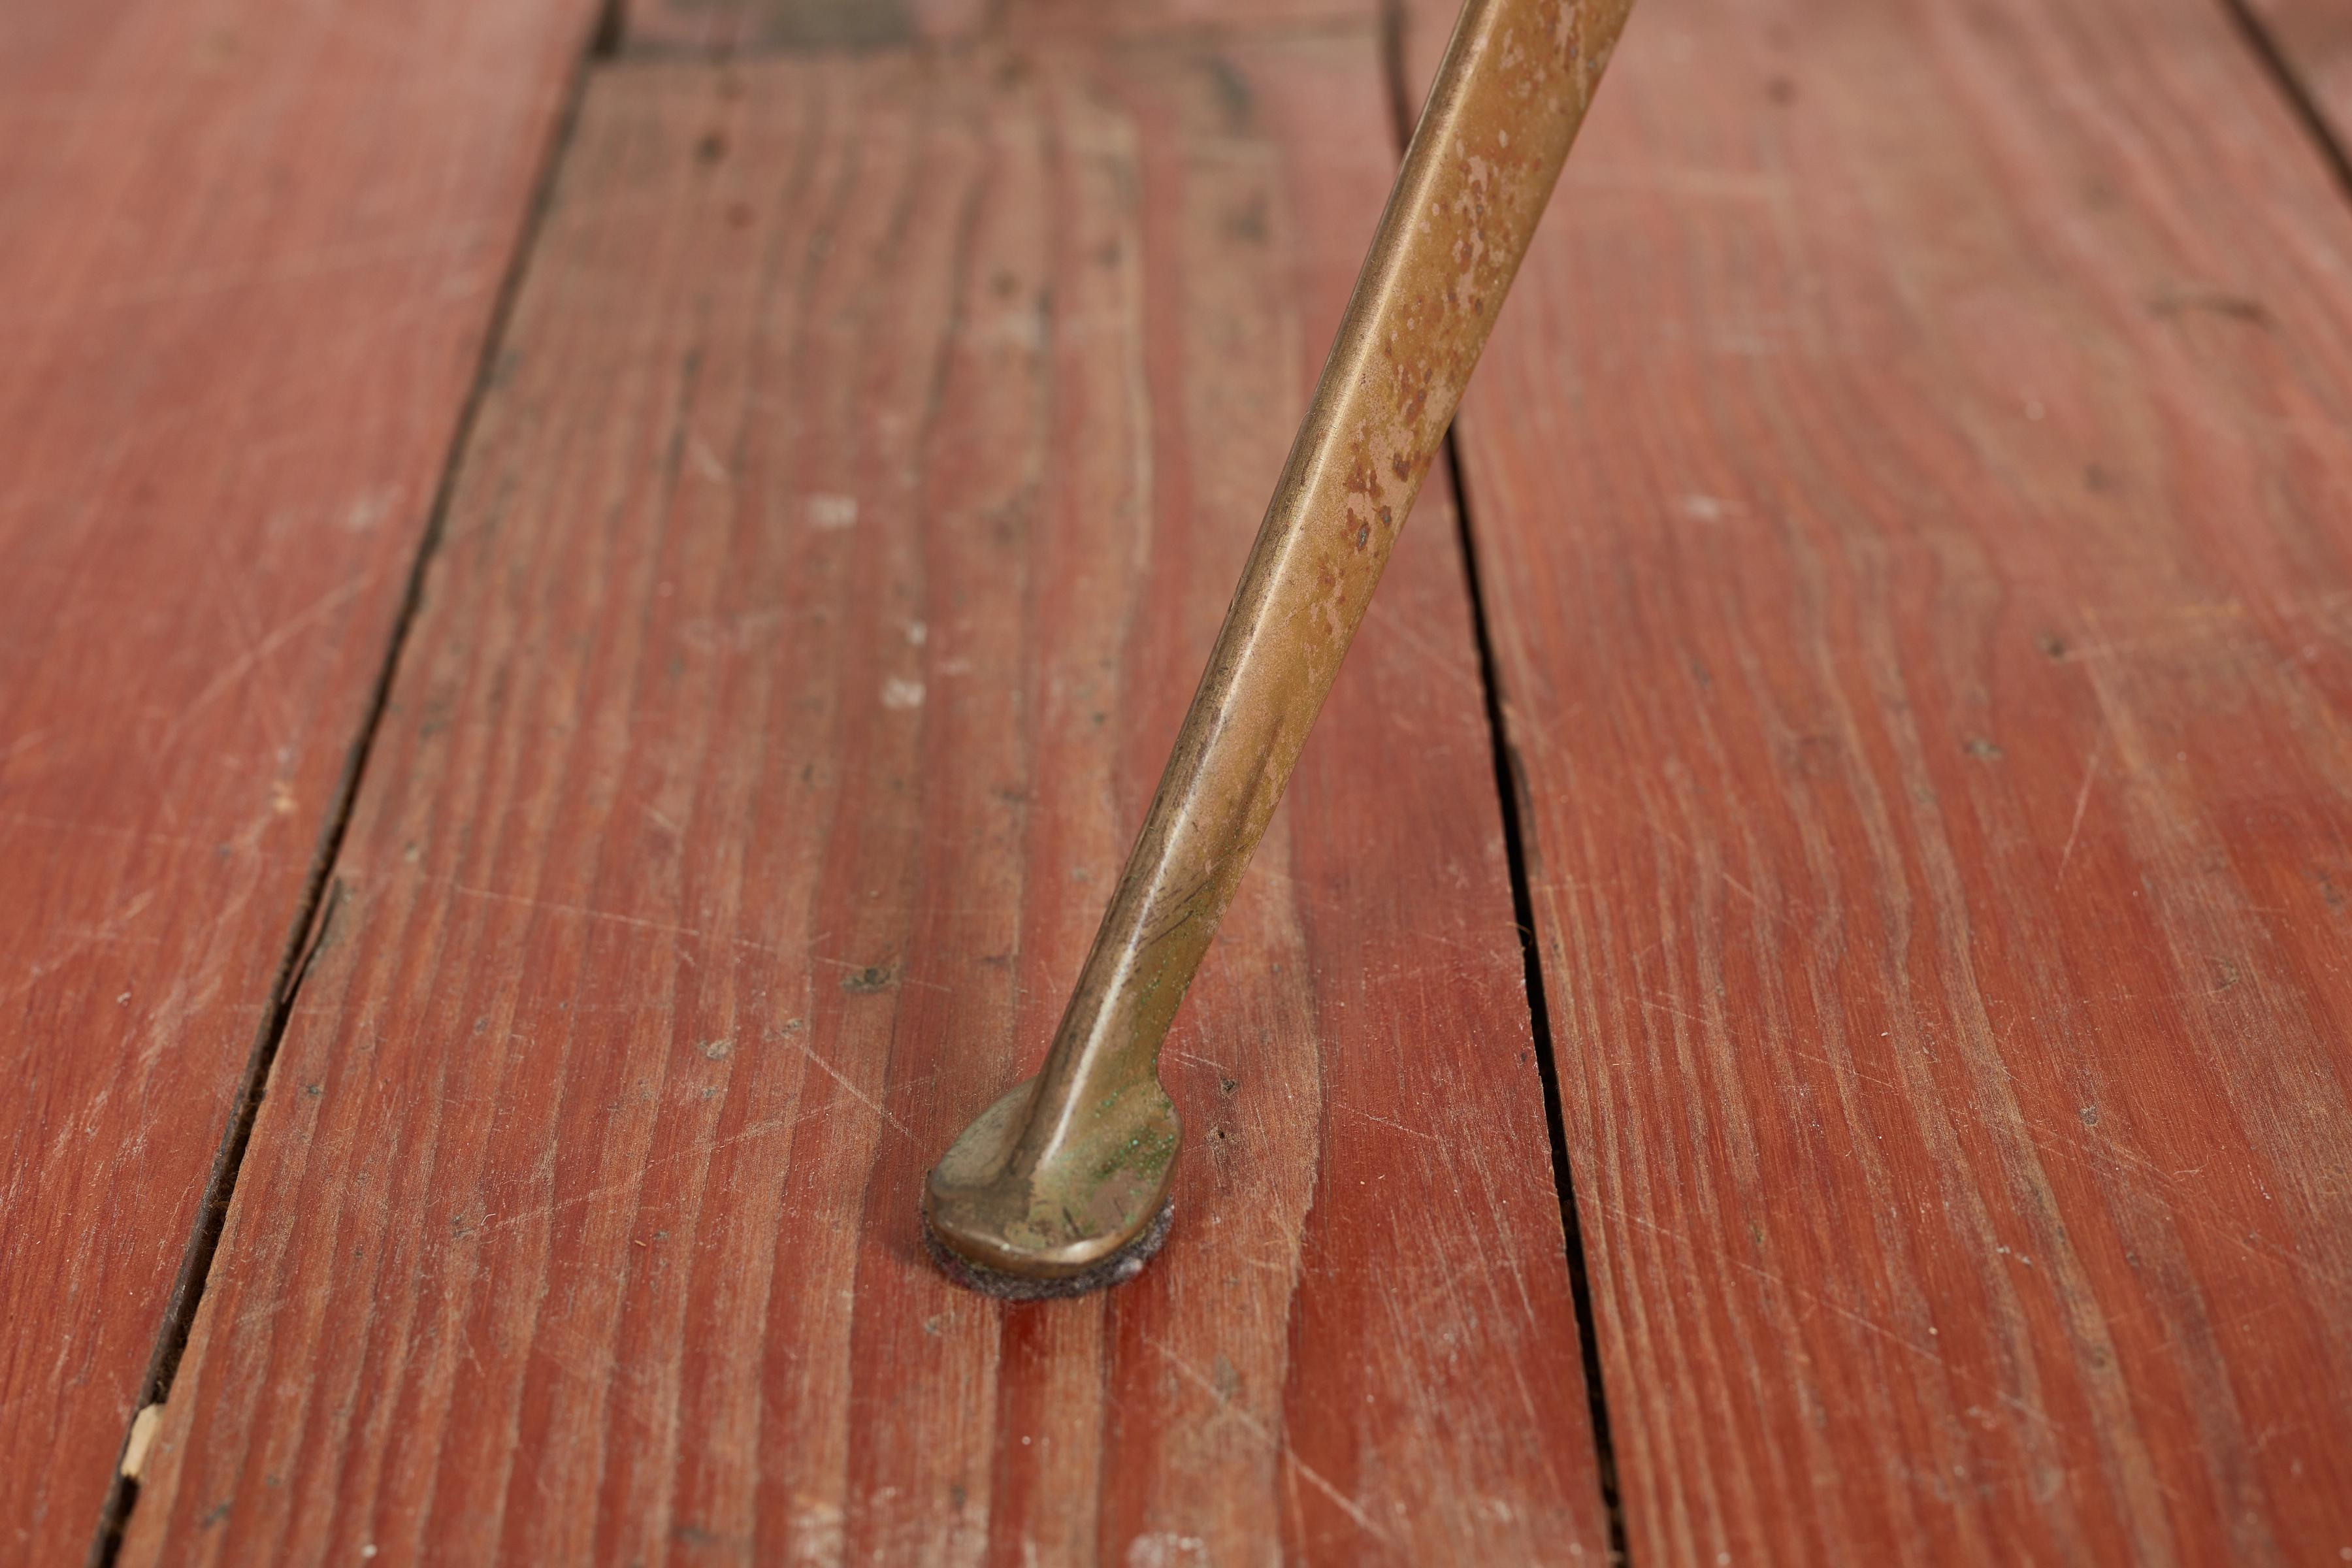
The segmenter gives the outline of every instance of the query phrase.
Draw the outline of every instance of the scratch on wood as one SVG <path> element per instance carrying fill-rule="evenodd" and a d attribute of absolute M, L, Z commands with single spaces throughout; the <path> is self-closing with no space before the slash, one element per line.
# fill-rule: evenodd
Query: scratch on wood
<path fill-rule="evenodd" d="M 2063 885 L 2068 863 L 2075 847 L 2097 772 L 2101 742 L 2095 742 L 2087 760 L 2084 777 L 2076 797 L 2070 826 L 2053 886 Z"/>
<path fill-rule="evenodd" d="M 1189 1381 L 1199 1387 L 1258 1441 L 1343 1511 L 1362 1531 L 1385 1544 L 1394 1545 L 1393 1538 L 1357 1503 L 1297 1455 L 1285 1436 L 1273 1431 L 1199 1369 L 1163 1342 L 1147 1336 L 1146 1341 Z"/>

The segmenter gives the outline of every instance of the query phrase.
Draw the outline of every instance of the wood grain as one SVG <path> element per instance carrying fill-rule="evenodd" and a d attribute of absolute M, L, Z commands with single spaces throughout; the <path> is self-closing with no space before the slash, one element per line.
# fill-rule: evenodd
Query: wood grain
<path fill-rule="evenodd" d="M 1163 759 L 1384 195 L 1394 154 L 1369 37 L 1206 53 L 1167 47 L 618 67 L 593 81 L 336 873 L 337 910 L 294 1008 L 215 1269 L 127 1538 L 123 1561 L 957 1562 L 1600 1562 L 1606 1542 L 1459 549 L 1433 486 L 1169 1048 L 1166 1075 L 1192 1131 L 1171 1242 L 1143 1279 L 1111 1295 L 1011 1308 L 947 1286 L 917 1243 L 920 1173 L 976 1109 L 1035 1065 Z"/>
<path fill-rule="evenodd" d="M 89 1548 L 216 1156 L 269 1010 L 316 851 L 375 689 L 392 624 L 591 7 L 573 0 L 486 6 L 442 0 L 405 6 L 400 26 L 273 0 L 110 0 L 0 13 L 0 1563 L 74 1562 Z"/>
<path fill-rule="evenodd" d="M 1045 40 L 1093 37 L 1237 33 L 1262 37 L 1270 31 L 1373 26 L 1381 15 L 1380 0 L 624 0 L 622 40 L 631 51 L 726 56 L 756 51 L 866 50 L 922 43 L 948 43 L 985 37 Z"/>
<path fill-rule="evenodd" d="M 2321 1563 L 2352 1547 L 2352 222 L 2328 169 L 2224 11 L 2197 0 L 1845 4 L 1643 0 L 1462 419 L 1467 494 L 1528 822 L 1528 864 L 1633 1560 L 1643 1563 L 1980 1562 Z"/>

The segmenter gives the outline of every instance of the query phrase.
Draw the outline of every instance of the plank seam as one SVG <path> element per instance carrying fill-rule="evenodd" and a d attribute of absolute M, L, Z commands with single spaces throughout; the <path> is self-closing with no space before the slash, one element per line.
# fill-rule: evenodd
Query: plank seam
<path fill-rule="evenodd" d="M 574 134 L 593 64 L 606 55 L 618 37 L 621 0 L 601 0 L 577 50 L 563 87 L 562 106 L 542 149 L 515 242 L 488 316 L 474 367 L 373 689 L 350 745 L 271 985 L 272 1004 L 256 1036 L 236 1098 L 158 1333 L 142 1397 L 131 1414 L 86 1561 L 89 1568 L 114 1568 L 140 1488 L 123 1467 L 141 1410 L 166 1404 L 204 1296 L 269 1077 L 297 997 L 340 903 L 341 885 L 332 875 L 406 642 L 421 605 L 425 577 L 441 543 L 456 487 L 529 266 L 551 208 L 557 176 Z"/>
<path fill-rule="evenodd" d="M 1505 841 L 1516 931 L 1519 944 L 1536 1058 L 1541 1081 L 1553 1173 L 1563 1225 L 1565 1249 L 1596 1458 L 1597 1478 L 1606 1515 L 1610 1563 L 1631 1563 L 1601 1369 L 1593 1300 L 1565 1133 L 1563 1103 L 1534 915 L 1524 825 L 1533 813 L 1518 752 L 1509 742 L 1503 712 L 1498 668 L 1480 580 L 1466 488 L 1452 432 L 1445 442 L 1457 531 L 1469 592 L 1486 715 L 1492 742 L 1493 764 Z"/>
<path fill-rule="evenodd" d="M 2352 199 L 2352 156 L 2339 140 L 2326 113 L 2276 38 L 2247 0 L 2219 0 L 2219 4 L 2244 39 L 2251 51 L 2272 79 L 2323 158 L 2342 194 Z"/>
<path fill-rule="evenodd" d="M 1125 48 L 1210 49 L 1244 42 L 1253 45 L 1354 38 L 1386 30 L 1385 14 L 1266 22 L 1207 21 L 1178 24 L 1126 33 L 1082 27 L 1026 26 L 1016 30 L 1001 11 L 996 11 L 970 32 L 867 43 L 806 43 L 769 39 L 698 44 L 673 41 L 635 42 L 622 29 L 599 54 L 623 65 L 723 65 L 764 60 L 910 56 L 958 59 L 983 48 L 1048 49 L 1077 46 Z"/>
<path fill-rule="evenodd" d="M 601 0 L 587 50 L 587 56 L 590 61 L 605 61 L 618 57 L 624 50 L 625 40 L 625 0 Z"/>
<path fill-rule="evenodd" d="M 1443 441 L 1446 486 L 1454 505 L 1457 539 L 1467 588 L 1491 756 L 1533 1043 L 1542 1089 L 1547 1129 L 1595 1457 L 1596 1478 L 1606 1519 L 1608 1563 L 1630 1564 L 1628 1536 L 1601 1369 L 1593 1301 L 1566 1138 L 1563 1102 L 1532 901 L 1525 825 L 1533 816 L 1523 766 L 1508 735 L 1503 708 L 1499 666 L 1483 588 L 1465 471 L 1455 428 L 1450 426 Z M 1379 42 L 1399 152 L 1408 143 L 1418 118 L 1407 77 L 1406 0 L 1381 0 Z"/>

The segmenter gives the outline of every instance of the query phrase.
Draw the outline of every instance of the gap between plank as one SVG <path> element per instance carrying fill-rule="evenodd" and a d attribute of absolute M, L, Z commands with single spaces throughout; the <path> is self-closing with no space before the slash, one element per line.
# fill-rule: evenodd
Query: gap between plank
<path fill-rule="evenodd" d="M 671 40 L 631 41 L 623 24 L 595 52 L 617 64 L 728 66 L 761 60 L 908 56 L 919 58 L 961 58 L 977 47 L 997 47 L 1017 52 L 1069 45 L 1122 47 L 1213 49 L 1234 44 L 1266 44 L 1357 37 L 1384 26 L 1386 14 L 1257 21 L 1199 20 L 1126 32 L 1094 30 L 1082 26 L 1030 25 L 1015 32 L 1008 18 L 1009 5 L 1000 0 L 982 21 L 964 32 L 908 36 L 871 43 L 811 42 L 768 38 L 701 44 Z"/>
<path fill-rule="evenodd" d="M 1566 1140 L 1563 1103 L 1532 902 L 1524 826 L 1531 813 L 1522 765 L 1506 728 L 1496 655 L 1482 585 L 1466 476 L 1455 431 L 1449 426 L 1443 446 L 1469 599 L 1507 862 L 1515 923 L 1521 951 L 1525 992 L 1542 1089 L 1552 1168 L 1562 1220 L 1572 1302 L 1586 1389 L 1598 1483 L 1606 1517 L 1608 1561 L 1613 1566 L 1631 1563 L 1612 1427 L 1602 1378 L 1591 1292 Z M 1383 0 L 1381 16 L 1381 55 L 1399 148 L 1408 145 L 1418 119 L 1408 74 L 1406 0 Z"/>
<path fill-rule="evenodd" d="M 166 1403 L 201 1304 L 268 1079 L 299 992 L 339 907 L 341 887 L 331 876 L 407 638 L 421 604 L 425 578 L 443 537 L 456 480 L 489 386 L 490 375 L 550 206 L 556 178 L 573 136 L 592 65 L 614 53 L 620 37 L 621 0 L 601 0 L 564 86 L 562 104 L 532 181 L 512 253 L 492 302 L 477 360 L 373 689 L 339 778 L 273 983 L 271 1005 L 257 1037 L 163 1317 L 138 1407 L 132 1412 L 86 1562 L 89 1568 L 114 1568 L 140 1484 L 122 1471 L 141 1411 Z"/>
<path fill-rule="evenodd" d="M 1523 767 L 1506 731 L 1495 652 L 1480 582 L 1467 491 L 1456 442 L 1449 430 L 1445 444 L 1458 534 L 1467 580 L 1509 872 L 1515 923 L 1521 949 L 1525 987 L 1543 1094 L 1552 1166 L 1563 1224 L 1566 1255 L 1596 1458 L 1597 1479 L 1607 1520 L 1609 1563 L 1624 1564 L 1631 1561 L 1601 1363 L 1592 1297 L 1565 1135 L 1563 1102 L 1532 905 L 1524 827 L 1529 810 Z"/>
<path fill-rule="evenodd" d="M 2326 115 L 2267 26 L 2247 0 L 2217 0 L 2264 69 L 2269 74 L 2327 165 L 2342 194 L 2352 198 L 2352 159 L 2332 128 Z"/>

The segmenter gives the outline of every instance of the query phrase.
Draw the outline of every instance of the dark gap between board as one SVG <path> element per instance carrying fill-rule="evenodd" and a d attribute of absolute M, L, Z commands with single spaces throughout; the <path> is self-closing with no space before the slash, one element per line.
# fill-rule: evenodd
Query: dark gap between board
<path fill-rule="evenodd" d="M 631 37 L 622 8 L 612 13 L 619 19 L 611 37 L 600 39 L 597 55 L 618 64 L 729 66 L 762 60 L 890 56 L 957 59 L 977 49 L 996 48 L 1013 52 L 1070 47 L 1214 50 L 1232 44 L 1357 37 L 1383 26 L 1381 16 L 1357 16 L 1241 21 L 1222 18 L 1185 21 L 1127 32 L 1083 26 L 1027 26 L 1016 33 L 1010 16 L 1010 0 L 992 0 L 983 19 L 966 30 L 927 35 L 912 28 L 884 30 L 869 20 L 856 22 L 845 32 L 816 25 L 798 30 L 771 28 L 748 37 L 699 42 L 657 37 L 643 40 Z"/>
<path fill-rule="evenodd" d="M 490 309 L 472 374 L 374 683 L 335 788 L 271 987 L 272 1004 L 259 1029 L 161 1325 L 138 1405 L 126 1429 L 86 1562 L 89 1568 L 113 1568 L 140 1487 L 121 1468 L 140 1411 L 166 1403 L 201 1305 L 267 1086 L 303 980 L 334 916 L 341 888 L 332 876 L 404 647 L 420 605 L 425 576 L 441 542 L 455 488 L 528 267 L 550 209 L 554 184 L 576 127 L 592 61 L 603 57 L 617 36 L 621 0 L 604 0 L 587 31 L 564 89 L 564 100 L 530 189 L 514 247 Z"/>
<path fill-rule="evenodd" d="M 1567 1144 L 1560 1081 L 1532 904 L 1525 826 L 1530 814 L 1522 767 L 1506 728 L 1497 661 L 1482 584 L 1467 479 L 1455 431 L 1449 426 L 1443 445 L 1465 575 L 1467 583 L 1496 789 L 1505 839 L 1514 918 L 1522 957 L 1525 994 L 1542 1089 L 1553 1175 L 1563 1226 L 1566 1256 L 1600 1489 L 1607 1523 L 1608 1562 L 1614 1566 L 1631 1561 L 1610 1415 L 1603 1384 L 1592 1297 Z M 1408 73 L 1405 0 L 1382 0 L 1380 35 L 1381 60 L 1400 157 L 1419 120 Z"/>
<path fill-rule="evenodd" d="M 2247 0 L 2218 0 L 2319 152 L 2343 194 L 2352 199 L 2352 157 L 2339 140 L 2326 113 L 2271 31 Z"/>

